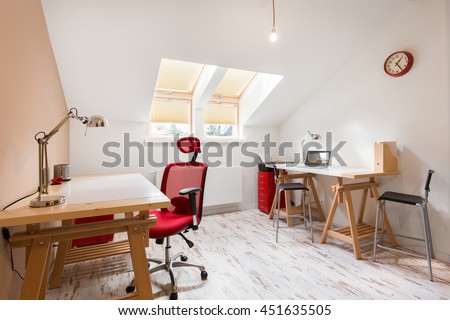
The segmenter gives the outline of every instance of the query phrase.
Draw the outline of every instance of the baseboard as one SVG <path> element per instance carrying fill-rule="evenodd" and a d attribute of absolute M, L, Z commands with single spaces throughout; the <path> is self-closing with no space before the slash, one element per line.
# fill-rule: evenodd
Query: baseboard
<path fill-rule="evenodd" d="M 231 204 L 213 206 L 203 207 L 203 216 L 218 214 L 231 212 L 245 210 L 253 209 L 257 208 L 257 203 L 235 203 Z"/>

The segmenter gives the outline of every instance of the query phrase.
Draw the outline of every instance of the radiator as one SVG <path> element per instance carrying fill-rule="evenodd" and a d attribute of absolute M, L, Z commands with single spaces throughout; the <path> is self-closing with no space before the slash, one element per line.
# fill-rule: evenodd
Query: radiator
<path fill-rule="evenodd" d="M 206 206 L 222 205 L 227 204 L 238 203 L 242 201 L 242 167 L 217 167 L 213 168 L 209 167 L 207 172 L 205 190 L 203 205 Z"/>

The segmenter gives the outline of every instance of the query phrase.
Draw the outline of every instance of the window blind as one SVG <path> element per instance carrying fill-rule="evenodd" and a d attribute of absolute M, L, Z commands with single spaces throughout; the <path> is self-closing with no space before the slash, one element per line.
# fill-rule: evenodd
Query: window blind
<path fill-rule="evenodd" d="M 205 124 L 228 124 L 233 125 L 237 124 L 237 106 L 233 105 L 207 105 L 205 109 L 205 118 L 204 120 Z"/>
<path fill-rule="evenodd" d="M 150 119 L 151 122 L 164 123 L 189 123 L 190 100 L 172 99 L 158 98 L 154 98 L 151 106 Z"/>

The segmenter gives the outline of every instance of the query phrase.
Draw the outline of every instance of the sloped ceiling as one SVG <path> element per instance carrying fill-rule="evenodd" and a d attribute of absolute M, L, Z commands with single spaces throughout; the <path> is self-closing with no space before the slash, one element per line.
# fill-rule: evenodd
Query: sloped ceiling
<path fill-rule="evenodd" d="M 147 120 L 161 58 L 176 59 L 280 75 L 284 78 L 248 121 L 247 125 L 278 125 L 312 95 L 340 68 L 344 68 L 346 63 L 401 11 L 412 0 L 276 0 L 276 24 L 279 35 L 278 42 L 272 43 L 268 38 L 272 22 L 272 0 L 58 0 L 42 0 L 44 11 L 68 106 L 76 106 L 84 114 L 100 113 L 113 120 L 140 122 Z"/>

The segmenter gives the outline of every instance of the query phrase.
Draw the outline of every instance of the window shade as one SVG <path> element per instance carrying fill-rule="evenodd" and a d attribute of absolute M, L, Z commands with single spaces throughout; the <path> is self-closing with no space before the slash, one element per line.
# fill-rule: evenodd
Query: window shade
<path fill-rule="evenodd" d="M 188 100 L 173 99 L 155 98 L 152 103 L 151 110 L 150 121 L 153 122 L 179 123 L 189 123 L 189 117 L 190 101 Z"/>
<path fill-rule="evenodd" d="M 205 124 L 237 124 L 237 107 L 232 105 L 208 105 L 205 109 L 205 118 L 204 120 Z"/>

